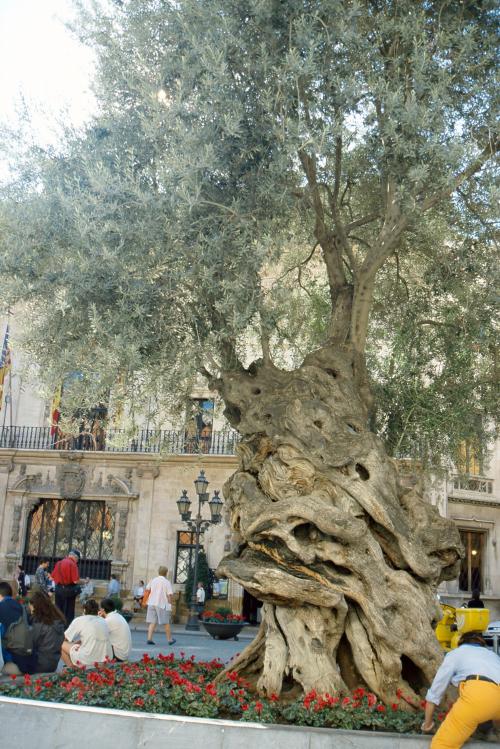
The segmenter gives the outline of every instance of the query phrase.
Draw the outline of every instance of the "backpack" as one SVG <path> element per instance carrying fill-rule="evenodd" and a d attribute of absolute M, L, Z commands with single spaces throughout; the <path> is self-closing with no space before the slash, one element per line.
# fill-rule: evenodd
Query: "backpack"
<path fill-rule="evenodd" d="M 5 648 L 14 655 L 23 656 L 29 656 L 33 653 L 34 645 L 32 629 L 28 622 L 26 608 L 22 605 L 22 615 L 17 621 L 12 623 L 7 629 L 6 633 L 4 634 L 2 643 Z"/>

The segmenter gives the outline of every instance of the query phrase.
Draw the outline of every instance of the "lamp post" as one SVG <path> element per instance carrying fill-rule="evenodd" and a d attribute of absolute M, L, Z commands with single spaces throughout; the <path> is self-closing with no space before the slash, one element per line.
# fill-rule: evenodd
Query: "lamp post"
<path fill-rule="evenodd" d="M 209 483 L 205 476 L 204 470 L 201 470 L 198 478 L 194 481 L 196 493 L 198 497 L 198 506 L 197 515 L 192 520 L 190 511 L 191 502 L 185 489 L 182 492 L 181 497 L 176 501 L 182 520 L 186 522 L 190 531 L 195 534 L 195 545 L 193 587 L 191 593 L 190 609 L 186 629 L 196 631 L 200 629 L 198 617 L 196 591 L 198 580 L 198 567 L 200 543 L 200 536 L 210 525 L 221 523 L 221 510 L 223 503 L 219 496 L 219 490 L 215 490 L 213 498 L 209 501 L 209 494 L 207 490 Z M 204 502 L 208 502 L 210 512 L 210 519 L 204 519 L 201 513 Z"/>

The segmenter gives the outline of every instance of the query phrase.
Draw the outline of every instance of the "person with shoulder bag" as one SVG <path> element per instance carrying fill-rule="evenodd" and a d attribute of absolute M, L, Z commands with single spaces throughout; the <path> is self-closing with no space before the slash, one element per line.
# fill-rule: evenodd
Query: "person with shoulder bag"
<path fill-rule="evenodd" d="M 2 645 L 2 654 L 4 662 L 3 672 L 12 674 L 19 673 L 35 674 L 36 666 L 36 654 L 34 646 L 32 629 L 29 624 L 26 608 L 13 598 L 13 592 L 10 584 L 4 581 L 0 583 L 0 633 Z"/>
<path fill-rule="evenodd" d="M 40 590 L 34 590 L 29 597 L 29 607 L 31 615 L 31 622 L 36 653 L 36 672 L 41 673 L 55 672 L 60 658 L 61 647 L 64 640 L 65 622 L 64 615 L 52 602 L 47 593 Z"/>

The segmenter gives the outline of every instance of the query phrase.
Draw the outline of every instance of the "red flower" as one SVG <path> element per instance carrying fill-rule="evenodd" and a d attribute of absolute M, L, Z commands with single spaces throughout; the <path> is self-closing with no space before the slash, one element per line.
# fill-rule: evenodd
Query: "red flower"
<path fill-rule="evenodd" d="M 156 694 L 156 689 L 152 688 L 148 691 L 148 694 L 152 696 Z"/>
<path fill-rule="evenodd" d="M 141 698 L 136 698 L 134 702 L 137 706 L 144 706 L 144 700 Z"/>
<path fill-rule="evenodd" d="M 217 690 L 214 684 L 210 683 L 206 685 L 205 690 L 206 693 L 212 696 L 217 696 Z"/>
<path fill-rule="evenodd" d="M 377 704 L 377 699 L 376 695 L 372 693 L 368 693 L 367 698 L 367 703 L 370 708 L 375 706 L 376 702 Z"/>
<path fill-rule="evenodd" d="M 317 696 L 317 692 L 315 690 L 311 690 L 310 692 L 305 695 L 304 699 L 303 704 L 306 709 L 310 708 L 312 702 L 316 700 Z"/>
<path fill-rule="evenodd" d="M 262 712 L 263 708 L 263 703 L 259 701 L 255 702 L 255 711 L 259 714 Z"/>
<path fill-rule="evenodd" d="M 273 692 L 270 696 L 269 698 L 271 702 L 278 702 L 279 700 L 279 696 L 275 693 Z"/>
<path fill-rule="evenodd" d="M 378 706 L 377 704 L 376 710 L 379 712 L 384 713 L 386 710 L 385 706 L 381 704 L 379 704 Z"/>
<path fill-rule="evenodd" d="M 393 711 L 397 711 L 399 709 L 399 705 L 397 703 L 393 703 L 392 702 L 391 707 Z"/>
<path fill-rule="evenodd" d="M 342 706 L 345 707 L 351 703 L 351 701 L 349 697 L 344 697 L 342 701 Z"/>
<path fill-rule="evenodd" d="M 248 704 L 242 704 L 241 707 L 242 711 L 247 711 L 248 709 Z"/>

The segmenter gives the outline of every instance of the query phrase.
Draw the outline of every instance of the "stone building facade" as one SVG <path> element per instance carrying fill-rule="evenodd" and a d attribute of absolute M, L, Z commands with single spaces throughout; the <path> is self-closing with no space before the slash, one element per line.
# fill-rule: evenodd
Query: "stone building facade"
<path fill-rule="evenodd" d="M 141 580 L 148 580 L 155 575 L 159 566 L 165 564 L 176 589 L 183 590 L 186 571 L 183 554 L 192 553 L 192 538 L 179 514 L 176 502 L 184 488 L 195 506 L 197 499 L 193 484 L 202 468 L 210 482 L 209 489 L 220 488 L 235 468 L 236 457 L 221 455 L 188 455 L 150 456 L 134 453 L 110 453 L 89 451 L 43 450 L 0 448 L 0 578 L 13 579 L 17 564 L 22 563 L 28 571 L 33 571 L 41 557 L 58 558 L 65 555 L 71 545 L 82 551 L 82 574 L 98 580 L 107 580 L 113 572 L 118 575 L 124 589 L 130 590 Z M 223 555 L 230 547 L 230 535 L 224 521 L 210 527 L 203 535 L 202 542 L 210 568 L 215 569 Z M 242 592 L 239 586 L 229 583 L 229 603 L 238 611 L 241 607 Z M 204 508 L 205 518 L 210 516 L 208 508 Z"/>

